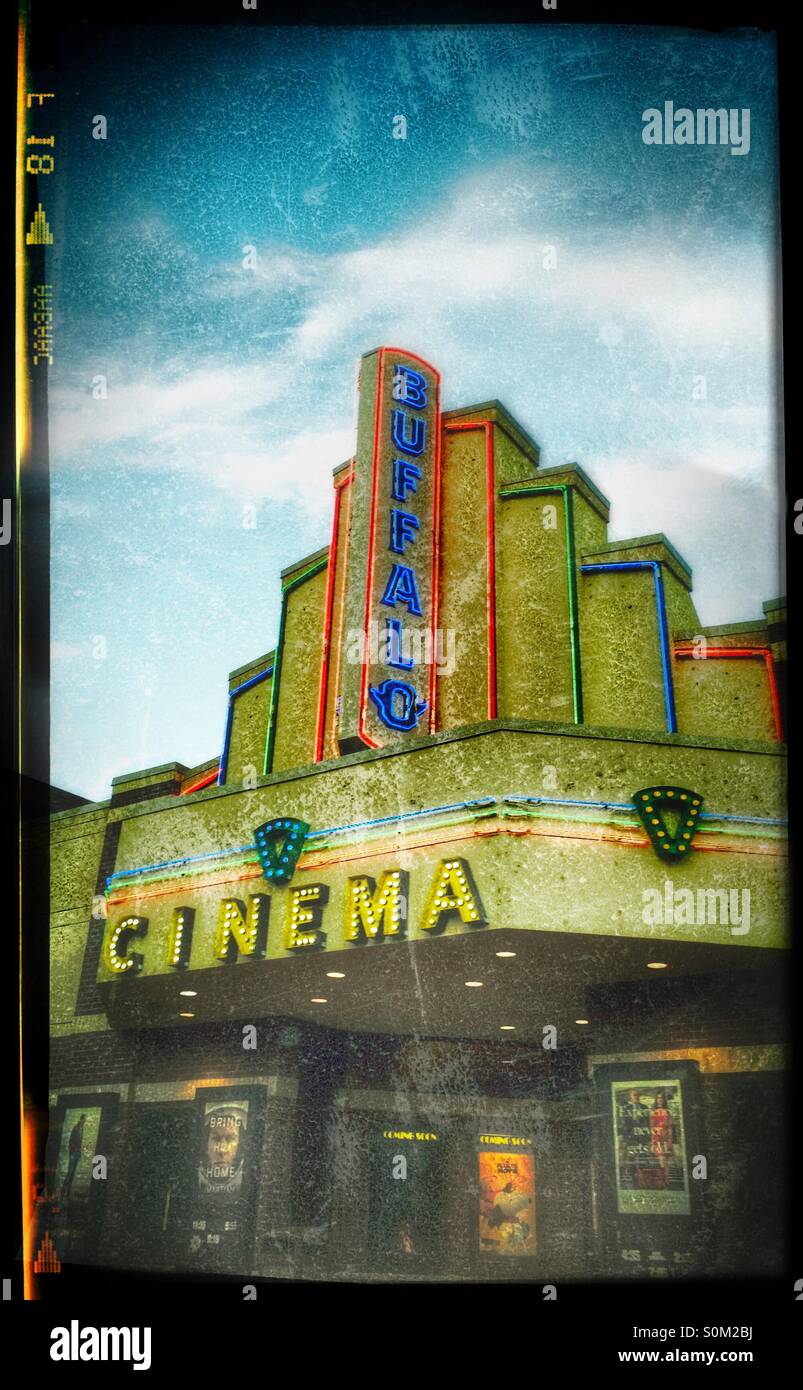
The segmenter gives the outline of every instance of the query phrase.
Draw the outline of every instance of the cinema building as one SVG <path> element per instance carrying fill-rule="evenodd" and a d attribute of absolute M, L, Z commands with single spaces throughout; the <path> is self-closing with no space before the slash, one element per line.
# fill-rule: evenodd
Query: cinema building
<path fill-rule="evenodd" d="M 229 675 L 223 747 L 198 768 L 173 763 L 115 778 L 109 798 L 52 817 L 52 1015 L 49 1183 L 60 1196 L 52 1239 L 62 1260 L 111 1267 L 336 1280 L 574 1280 L 774 1272 L 780 1267 L 785 1200 L 785 978 L 787 951 L 784 770 L 785 601 L 768 600 L 741 622 L 705 629 L 694 612 L 691 569 L 663 533 L 609 541 L 609 502 L 577 463 L 541 469 L 537 444 L 497 401 L 441 412 L 439 372 L 409 352 L 385 347 L 362 358 L 355 457 L 334 469 L 331 544 L 285 570 L 277 645 Z"/>

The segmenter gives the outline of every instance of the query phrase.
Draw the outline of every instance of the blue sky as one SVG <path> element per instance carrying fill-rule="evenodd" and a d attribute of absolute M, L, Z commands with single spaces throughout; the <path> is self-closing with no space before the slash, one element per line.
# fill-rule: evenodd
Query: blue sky
<path fill-rule="evenodd" d="M 59 93 L 59 176 L 53 187 L 57 355 L 51 374 L 52 563 L 52 781 L 101 800 L 115 775 L 176 759 L 192 765 L 220 752 L 228 672 L 274 646 L 278 624 L 279 570 L 329 540 L 331 470 L 353 451 L 354 373 L 360 354 L 386 342 L 405 345 L 441 367 L 446 408 L 498 397 L 540 443 L 545 467 L 575 459 L 612 500 L 611 539 L 663 530 L 694 568 L 697 610 L 705 624 L 761 617 L 761 602 L 780 593 L 776 377 L 775 46 L 766 36 L 552 27 L 459 29 L 94 31 L 65 53 Z M 669 99 L 682 106 L 750 108 L 752 148 L 744 158 L 723 147 L 654 147 L 642 143 L 642 112 Z M 108 140 L 91 139 L 92 116 L 108 119 Z M 393 117 L 406 116 L 408 140 L 392 139 Z M 107 376 L 107 399 L 93 399 L 92 379 Z M 256 270 L 243 269 L 244 247 L 257 247 Z M 699 376 L 706 379 L 706 399 L 692 395 Z"/>

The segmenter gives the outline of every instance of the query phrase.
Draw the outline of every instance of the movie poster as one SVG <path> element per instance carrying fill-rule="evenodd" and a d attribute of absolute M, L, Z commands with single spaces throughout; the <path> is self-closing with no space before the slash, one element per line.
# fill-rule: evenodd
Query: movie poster
<path fill-rule="evenodd" d="M 63 1203 L 72 1198 L 87 1197 L 92 1176 L 92 1160 L 97 1148 L 97 1141 L 102 1111 L 100 1107 L 88 1108 L 77 1107 L 65 1110 L 56 1169 L 56 1190 Z"/>
<path fill-rule="evenodd" d="M 249 1102 L 245 1100 L 220 1102 L 205 1103 L 201 1153 L 198 1172 L 198 1192 L 201 1199 L 235 1203 L 241 1195 L 246 1162 Z"/>
<path fill-rule="evenodd" d="M 534 1254 L 536 1247 L 535 1212 L 535 1159 L 533 1153 L 521 1151 L 509 1152 L 502 1150 L 479 1152 L 480 1211 L 479 1216 L 479 1242 L 481 1251 L 501 1255 L 527 1256 Z"/>
<path fill-rule="evenodd" d="M 690 1215 L 690 1202 L 686 1158 L 681 1084 L 679 1080 L 636 1081 L 611 1082 L 618 1212 L 624 1214 L 667 1215 Z"/>

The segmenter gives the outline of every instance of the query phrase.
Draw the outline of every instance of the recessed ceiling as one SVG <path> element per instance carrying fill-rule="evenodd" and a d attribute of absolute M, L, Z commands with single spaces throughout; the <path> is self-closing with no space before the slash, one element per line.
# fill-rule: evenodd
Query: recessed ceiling
<path fill-rule="evenodd" d="M 655 988 L 657 982 L 696 976 L 736 980 L 742 971 L 776 966 L 779 953 L 744 947 L 660 941 L 660 958 L 668 967 L 660 973 L 647 969 L 658 953 L 650 939 L 500 929 L 412 941 L 374 940 L 339 952 L 311 953 L 277 961 L 244 960 L 178 975 L 124 979 L 110 986 L 112 1018 L 125 1026 L 161 1026 L 177 1021 L 181 1007 L 180 990 L 195 989 L 193 1024 L 214 1019 L 276 1017 L 305 1020 L 349 1031 L 422 1036 L 500 1039 L 502 1025 L 515 1031 L 516 1044 L 542 1042 L 544 1025 L 555 1025 L 563 1037 L 587 1040 L 596 1023 L 592 1000 L 605 985 L 615 990 L 626 984 Z M 513 958 L 499 958 L 499 950 L 516 950 Z M 482 988 L 466 988 L 467 981 L 482 981 Z M 332 979 L 332 971 L 342 971 L 343 979 Z"/>

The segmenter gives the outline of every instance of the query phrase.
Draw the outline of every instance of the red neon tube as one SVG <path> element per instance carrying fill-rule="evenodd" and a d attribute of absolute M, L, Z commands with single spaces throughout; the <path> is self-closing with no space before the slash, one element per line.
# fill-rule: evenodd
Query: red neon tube
<path fill-rule="evenodd" d="M 783 722 L 771 649 L 767 647 L 732 648 L 726 647 L 707 647 L 704 655 L 697 656 L 697 660 L 718 659 L 759 659 L 764 662 L 769 684 L 776 736 L 780 742 L 784 740 Z M 677 659 L 695 658 L 695 647 L 678 646 L 673 650 Z"/>
<path fill-rule="evenodd" d="M 493 421 L 487 420 L 447 423 L 443 429 L 450 431 L 467 431 L 481 429 L 485 431 L 486 445 L 486 604 L 488 631 L 487 672 L 487 701 L 488 719 L 497 718 L 497 672 L 496 629 L 495 574 L 495 473 L 493 439 Z"/>

